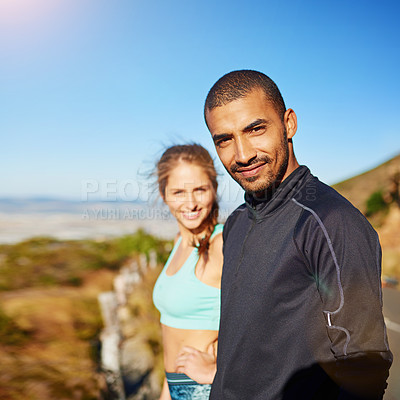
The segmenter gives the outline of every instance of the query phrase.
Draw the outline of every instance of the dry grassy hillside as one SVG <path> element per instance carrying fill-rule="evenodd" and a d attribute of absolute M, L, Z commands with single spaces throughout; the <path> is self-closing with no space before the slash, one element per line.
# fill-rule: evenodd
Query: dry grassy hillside
<path fill-rule="evenodd" d="M 35 238 L 12 245 L 0 245 L 0 400 L 105 400 L 109 398 L 104 375 L 98 370 L 99 335 L 102 324 L 97 298 L 100 292 L 112 290 L 114 276 L 126 260 L 149 254 L 151 250 L 156 252 L 158 265 L 162 265 L 167 257 L 166 241 L 155 238 L 140 230 L 133 234 L 102 241 L 87 240 L 77 241 L 62 241 L 52 238 Z M 147 310 L 142 304 L 152 307 L 151 298 L 147 291 L 143 295 L 139 290 L 133 301 L 136 320 L 143 315 L 147 317 Z M 152 339 L 149 332 L 158 331 L 158 319 L 153 331 L 144 324 L 145 333 Z"/>
<path fill-rule="evenodd" d="M 377 230 L 379 234 L 383 251 L 383 275 L 394 278 L 400 281 L 400 154 L 375 168 L 345 181 L 332 186 L 337 190 L 365 214 Z"/>
<path fill-rule="evenodd" d="M 31 288 L 0 292 L 0 358 L 1 362 L 0 383 L 0 398 L 6 400 L 18 400 L 22 399 L 41 400 L 53 399 L 66 400 L 93 400 L 105 398 L 106 388 L 104 377 L 98 372 L 96 349 L 97 338 L 102 324 L 97 302 L 97 296 L 100 291 L 112 289 L 113 272 L 104 269 L 87 273 L 80 287 L 71 287 Z"/>
<path fill-rule="evenodd" d="M 367 201 L 374 192 L 381 191 L 385 193 L 392 191 L 393 181 L 398 173 L 400 175 L 400 154 L 395 157 L 373 169 L 332 186 L 354 204 L 359 209 L 365 214 L 367 210 Z"/>

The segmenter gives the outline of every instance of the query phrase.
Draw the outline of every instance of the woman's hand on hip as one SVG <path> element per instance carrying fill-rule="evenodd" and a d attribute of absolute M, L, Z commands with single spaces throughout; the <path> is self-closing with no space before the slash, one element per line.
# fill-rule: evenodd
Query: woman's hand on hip
<path fill-rule="evenodd" d="M 210 384 L 213 382 L 216 371 L 216 359 L 214 353 L 213 342 L 208 348 L 206 353 L 189 346 L 184 346 L 178 355 L 175 364 L 177 373 L 184 373 L 200 384 Z"/>

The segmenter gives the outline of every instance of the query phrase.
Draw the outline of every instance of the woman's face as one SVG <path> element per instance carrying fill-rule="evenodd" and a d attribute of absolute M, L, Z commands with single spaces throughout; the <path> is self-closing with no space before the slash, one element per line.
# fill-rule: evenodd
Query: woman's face
<path fill-rule="evenodd" d="M 184 162 L 180 162 L 170 173 L 168 179 L 163 198 L 173 216 L 177 219 L 179 225 L 191 231 L 195 231 L 202 228 L 202 224 L 211 212 L 215 197 L 214 191 L 211 181 L 203 168 L 195 164 Z"/>

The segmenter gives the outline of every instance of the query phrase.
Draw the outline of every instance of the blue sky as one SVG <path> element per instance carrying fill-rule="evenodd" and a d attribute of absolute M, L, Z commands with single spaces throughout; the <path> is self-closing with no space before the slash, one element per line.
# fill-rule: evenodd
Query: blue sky
<path fill-rule="evenodd" d="M 226 72 L 241 68 L 261 70 L 277 82 L 287 105 L 297 112 L 299 127 L 293 143 L 299 163 L 308 165 L 321 180 L 331 184 L 373 167 L 399 153 L 400 145 L 398 122 L 400 83 L 399 77 L 400 45 L 399 2 L 395 0 L 371 1 L 362 0 L 310 1 L 232 1 L 42 0 L 0 0 L 0 197 L 12 196 L 21 197 L 46 196 L 81 199 L 97 181 L 97 194 L 104 199 L 116 190 L 116 197 L 136 197 L 135 192 L 146 192 L 147 182 L 142 173 L 149 170 L 165 145 L 187 141 L 198 141 L 216 155 L 202 116 L 204 99 L 211 85 Z M 235 197 L 238 190 L 218 163 L 225 200 Z"/>

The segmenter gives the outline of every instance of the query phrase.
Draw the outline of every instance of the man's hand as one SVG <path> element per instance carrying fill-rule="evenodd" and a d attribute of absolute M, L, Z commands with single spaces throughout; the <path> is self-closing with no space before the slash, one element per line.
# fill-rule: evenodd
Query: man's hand
<path fill-rule="evenodd" d="M 211 343 L 207 349 L 207 352 L 203 352 L 189 346 L 183 347 L 176 360 L 176 372 L 180 373 L 184 373 L 200 384 L 210 384 L 213 382 L 216 371 L 216 359 L 214 352 L 213 343 Z"/>

